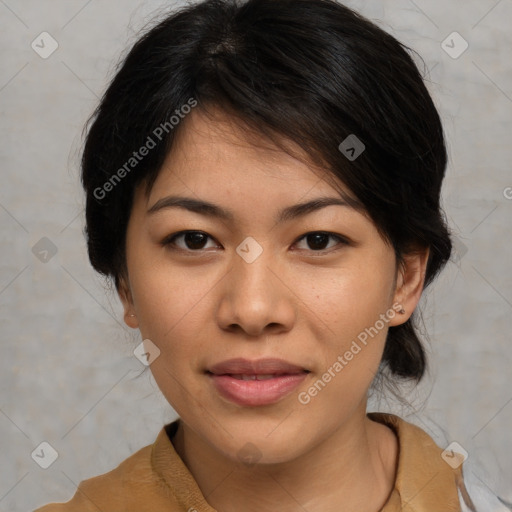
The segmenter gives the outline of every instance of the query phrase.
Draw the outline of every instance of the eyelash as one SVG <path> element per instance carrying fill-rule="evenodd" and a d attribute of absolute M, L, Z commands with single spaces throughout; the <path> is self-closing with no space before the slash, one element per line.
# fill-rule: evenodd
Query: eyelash
<path fill-rule="evenodd" d="M 195 230 L 184 230 L 179 232 L 169 235 L 162 240 L 161 245 L 170 248 L 174 250 L 191 253 L 199 253 L 205 250 L 203 249 L 199 249 L 195 250 L 191 249 L 185 249 L 175 246 L 175 240 L 180 237 L 190 233 L 199 233 L 204 235 L 209 239 L 213 240 L 215 239 L 203 231 Z M 326 235 L 339 241 L 339 245 L 348 245 L 350 244 L 349 240 L 339 234 L 323 231 L 313 231 L 306 233 L 297 239 L 294 243 L 294 245 L 304 239 L 308 236 L 317 234 Z M 340 249 L 331 249 L 317 250 L 309 250 L 317 254 L 321 254 L 333 252 Z"/>

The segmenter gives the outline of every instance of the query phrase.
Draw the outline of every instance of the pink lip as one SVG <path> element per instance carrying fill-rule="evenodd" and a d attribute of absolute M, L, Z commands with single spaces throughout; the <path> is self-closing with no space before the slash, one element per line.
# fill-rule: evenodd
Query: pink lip
<path fill-rule="evenodd" d="M 207 373 L 211 378 L 216 389 L 222 396 L 230 401 L 242 406 L 256 406 L 273 404 L 279 401 L 292 392 L 307 376 L 309 372 L 305 369 L 279 359 L 266 359 L 250 361 L 246 359 L 239 358 L 225 361 L 212 366 Z M 275 374 L 273 378 L 262 380 L 243 380 L 235 378 L 234 375 L 268 375 Z"/>
<path fill-rule="evenodd" d="M 234 374 L 293 374 L 300 373 L 307 370 L 306 369 L 283 360 L 282 359 L 270 358 L 255 360 L 250 360 L 242 358 L 235 358 L 218 363 L 208 368 L 209 372 L 217 375 Z"/>

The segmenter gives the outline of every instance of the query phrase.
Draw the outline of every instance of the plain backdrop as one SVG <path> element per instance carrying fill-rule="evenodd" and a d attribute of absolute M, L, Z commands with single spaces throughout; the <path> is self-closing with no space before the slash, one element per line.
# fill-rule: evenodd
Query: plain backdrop
<path fill-rule="evenodd" d="M 125 0 L 0 0 L 0 152 L 1 158 L 0 219 L 1 228 L 0 299 L 1 344 L 0 371 L 0 512 L 30 510 L 51 501 L 68 501 L 80 480 L 108 471 L 138 449 L 152 442 L 163 424 L 176 417 L 146 369 L 132 353 L 141 339 L 123 324 L 119 301 L 89 266 L 83 235 L 83 198 L 77 175 L 83 125 L 113 75 L 117 61 L 147 23 L 181 2 Z M 422 302 L 431 370 L 422 385 L 406 394 L 409 408 L 387 398 L 372 400 L 371 409 L 394 411 L 430 432 L 442 447 L 456 440 L 468 453 L 475 479 L 512 502 L 512 346 L 510 338 L 512 311 L 511 225 L 512 209 L 512 68 L 509 61 L 512 50 L 512 0 L 479 0 L 354 0 L 347 3 L 419 52 L 425 62 L 424 74 L 445 126 L 450 158 L 442 201 L 455 237 L 455 256 Z M 49 443 L 59 456 L 47 470 L 36 464 L 41 442 Z M 47 57 L 53 43 L 59 47 Z"/>

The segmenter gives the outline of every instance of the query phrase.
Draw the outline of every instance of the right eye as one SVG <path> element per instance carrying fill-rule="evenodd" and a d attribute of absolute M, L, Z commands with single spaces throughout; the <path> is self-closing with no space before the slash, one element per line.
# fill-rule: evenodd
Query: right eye
<path fill-rule="evenodd" d="M 171 249 L 177 248 L 180 250 L 191 252 L 198 252 L 204 249 L 205 244 L 208 239 L 214 239 L 206 233 L 201 231 L 185 230 L 167 236 L 161 243 L 162 245 Z"/>

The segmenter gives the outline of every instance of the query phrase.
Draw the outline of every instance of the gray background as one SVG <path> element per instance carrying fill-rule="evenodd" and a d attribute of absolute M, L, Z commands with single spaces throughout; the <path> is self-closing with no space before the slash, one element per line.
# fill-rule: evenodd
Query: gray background
<path fill-rule="evenodd" d="M 139 448 L 152 442 L 163 424 L 175 417 L 150 375 L 132 353 L 140 339 L 123 325 L 120 304 L 89 266 L 82 234 L 83 220 L 82 195 L 77 174 L 82 128 L 114 71 L 115 64 L 141 28 L 174 2 L 127 0 L 115 3 L 102 0 L 0 0 L 1 65 L 0 70 L 0 147 L 2 174 L 0 193 L 1 252 L 0 275 L 0 317 L 2 338 L 0 368 L 0 511 L 29 510 L 51 501 L 67 501 L 80 480 L 108 471 Z M 450 162 L 444 192 L 445 209 L 456 238 L 457 252 L 437 282 L 425 295 L 423 303 L 432 371 L 421 386 L 406 395 L 412 406 L 406 407 L 386 398 L 371 406 L 395 412 L 428 430 L 443 447 L 454 439 L 467 450 L 477 479 L 512 502 L 512 391 L 511 384 L 512 348 L 510 340 L 512 297 L 511 240 L 512 186 L 512 75 L 510 61 L 512 46 L 512 0 L 389 0 L 374 2 L 360 0 L 347 2 L 420 53 L 430 71 L 429 87 L 441 112 L 449 144 Z M 46 471 L 37 465 L 30 454 L 44 440 L 58 451 L 58 458 Z M 40 57 L 30 45 L 42 31 L 48 31 L 60 46 L 47 60 Z M 446 53 L 440 43 L 455 30 L 469 43 L 469 48 L 456 59 Z M 58 250 L 53 256 L 47 240 L 33 254 L 32 247 L 46 236 Z M 447 40 L 458 51 L 461 42 Z"/>

